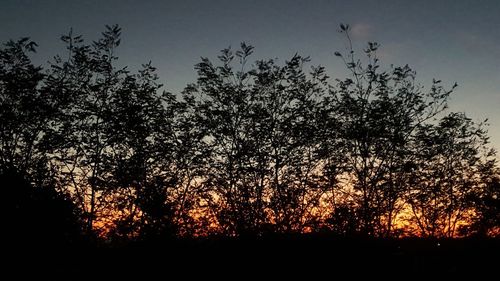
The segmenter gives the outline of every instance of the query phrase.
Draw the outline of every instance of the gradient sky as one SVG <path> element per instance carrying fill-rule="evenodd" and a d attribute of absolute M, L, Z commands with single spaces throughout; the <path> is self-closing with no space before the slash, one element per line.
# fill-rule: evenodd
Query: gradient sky
<path fill-rule="evenodd" d="M 178 92 L 188 83 L 195 80 L 194 66 L 202 55 L 215 59 L 219 49 L 229 46 L 237 47 L 242 40 L 256 47 L 254 59 L 267 58 L 279 58 L 281 62 L 297 53 L 311 56 L 313 64 L 321 64 L 327 67 L 331 77 L 343 77 L 344 69 L 332 52 L 344 49 L 346 43 L 337 31 L 339 23 L 350 23 L 356 47 L 362 48 L 367 41 L 376 41 L 381 44 L 380 55 L 384 64 L 404 65 L 408 64 L 417 71 L 417 78 L 424 86 L 429 84 L 433 77 L 440 79 L 448 86 L 456 82 L 460 85 L 453 95 L 450 104 L 452 110 L 465 112 L 476 121 L 489 118 L 489 130 L 493 146 L 500 151 L 500 0 L 480 0 L 386 1 L 321 1 L 317 0 L 291 1 L 230 1 L 191 1 L 187 0 L 171 1 L 103 1 L 54 1 L 0 0 L 0 42 L 28 35 L 40 45 L 34 61 L 41 65 L 56 54 L 64 52 L 63 45 L 58 39 L 72 27 L 75 33 L 81 34 L 89 40 L 97 39 L 106 24 L 119 24 L 123 30 L 122 44 L 117 53 L 122 64 L 133 68 L 151 60 L 158 69 L 162 81 L 170 91 Z"/>

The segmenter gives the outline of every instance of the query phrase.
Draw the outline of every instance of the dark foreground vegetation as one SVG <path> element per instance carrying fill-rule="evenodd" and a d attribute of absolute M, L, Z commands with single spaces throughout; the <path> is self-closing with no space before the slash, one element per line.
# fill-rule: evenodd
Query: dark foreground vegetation
<path fill-rule="evenodd" d="M 179 95 L 163 91 L 151 62 L 135 73 L 115 66 L 115 53 L 120 41 L 120 28 L 109 26 L 100 39 L 90 44 L 71 33 L 62 37 L 68 53 L 54 57 L 46 68 L 32 64 L 30 57 L 37 45 L 28 39 L 6 42 L 0 50 L 0 171 L 3 247 L 11 265 L 35 267 L 48 275 L 74 271 L 88 276 L 99 270 L 123 274 L 161 272 L 169 273 L 189 269 L 183 274 L 224 276 L 230 273 L 259 277 L 268 270 L 277 275 L 379 275 L 434 273 L 454 275 L 493 272 L 498 259 L 500 224 L 500 175 L 495 151 L 490 148 L 485 124 L 447 109 L 447 101 L 455 86 L 446 87 L 437 79 L 425 88 L 416 82 L 416 73 L 407 66 L 382 68 L 376 54 L 379 45 L 369 42 L 363 59 L 358 59 L 349 36 L 349 26 L 341 25 L 340 32 L 346 36 L 347 50 L 333 54 L 346 63 L 347 79 L 330 79 L 322 66 L 306 68 L 309 58 L 297 55 L 281 64 L 276 60 L 248 61 L 254 48 L 243 43 L 238 51 L 223 49 L 216 64 L 204 57 L 195 67 L 199 77 Z"/>
<path fill-rule="evenodd" d="M 51 189 L 37 189 L 30 185 L 17 174 L 1 176 L 2 183 L 17 183 L 16 188 L 7 189 L 1 205 L 8 213 L 3 222 L 8 227 L 2 234 L 3 275 L 19 278 L 52 278 L 68 280 L 79 280 L 97 278 L 111 278 L 111 280 L 137 278 L 148 280 L 155 278 L 169 279 L 173 276 L 185 276 L 189 278 L 211 278 L 226 280 L 245 278 L 323 278 L 328 276 L 349 277 L 383 277 L 391 279 L 422 277 L 444 277 L 448 278 L 470 276 L 477 278 L 495 275 L 500 258 L 500 240 L 481 236 L 466 238 L 377 238 L 355 235 L 346 236 L 330 231 L 307 234 L 289 234 L 269 233 L 259 236 L 248 236 L 228 237 L 221 235 L 212 235 L 198 238 L 165 236 L 157 236 L 146 239 L 108 240 L 83 233 L 70 200 Z"/>
<path fill-rule="evenodd" d="M 393 239 L 377 239 L 336 237 L 331 232 L 322 234 L 272 235 L 255 238 L 237 238 L 217 237 L 193 239 L 179 239 L 137 243 L 118 247 L 87 245 L 59 248 L 37 247 L 28 249 L 18 248 L 12 253 L 8 252 L 10 269 L 15 269 L 16 276 L 23 278 L 32 275 L 73 279 L 104 278 L 120 279 L 141 278 L 148 281 L 157 278 L 168 280 L 181 276 L 187 278 L 197 278 L 222 280 L 276 278 L 326 278 L 335 280 L 339 278 L 368 278 L 383 277 L 387 279 L 440 278 L 456 278 L 460 277 L 483 278 L 496 275 L 500 256 L 500 241 L 496 239 L 431 239 L 415 238 Z"/>

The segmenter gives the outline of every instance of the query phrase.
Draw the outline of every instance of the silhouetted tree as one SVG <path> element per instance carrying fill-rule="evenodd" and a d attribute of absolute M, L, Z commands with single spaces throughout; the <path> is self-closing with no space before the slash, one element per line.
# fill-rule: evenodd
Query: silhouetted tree
<path fill-rule="evenodd" d="M 487 236 L 500 237 L 500 174 L 497 168 L 491 167 L 490 164 L 486 164 L 482 169 L 481 174 L 483 187 L 481 191 L 475 193 L 473 198 L 467 198 L 473 200 L 474 204 L 474 215 L 471 224 L 465 226 L 462 230 L 462 234 L 469 235 Z"/>
<path fill-rule="evenodd" d="M 345 155 L 342 166 L 348 181 L 342 188 L 348 191 L 357 205 L 361 233 L 370 236 L 383 236 L 391 234 L 393 222 L 403 206 L 403 197 L 409 174 L 411 175 L 413 151 L 411 145 L 411 141 L 420 125 L 430 121 L 446 108 L 446 101 L 451 91 L 444 90 L 439 81 L 434 81 L 430 91 L 426 92 L 415 81 L 415 73 L 408 66 L 394 67 L 387 71 L 381 70 L 377 54 L 378 44 L 370 42 L 365 50 L 367 61 L 366 65 L 356 57 L 349 34 L 349 26 L 342 24 L 340 32 L 346 35 L 348 45 L 346 54 L 335 52 L 344 62 L 350 74 L 349 78 L 338 80 L 331 99 L 334 112 L 332 123 L 338 124 L 338 137 L 342 143 L 341 148 Z"/>
<path fill-rule="evenodd" d="M 124 69 L 116 69 L 112 64 L 117 58 L 114 54 L 115 48 L 119 45 L 120 28 L 116 26 L 108 27 L 102 38 L 90 45 L 86 45 L 80 36 L 73 36 L 72 31 L 61 39 L 67 44 L 68 58 L 64 61 L 60 56 L 56 56 L 47 77 L 46 90 L 52 97 L 56 114 L 50 132 L 54 158 L 54 164 L 59 166 L 60 173 L 63 177 L 61 185 L 71 190 L 76 202 L 84 212 L 87 223 L 87 232 L 93 232 L 95 219 L 106 217 L 106 198 L 110 190 L 110 185 L 112 153 L 110 149 L 111 141 L 115 134 L 110 128 L 111 120 L 111 94 L 118 89 L 126 73 Z"/>
<path fill-rule="evenodd" d="M 146 235 L 154 233 L 158 234 L 172 235 L 177 233 L 177 227 L 182 220 L 186 218 L 189 207 L 186 201 L 191 200 L 189 186 L 195 178 L 186 174 L 195 164 L 189 162 L 187 154 L 191 151 L 190 147 L 197 139 L 184 136 L 184 131 L 192 129 L 183 127 L 182 118 L 186 106 L 177 100 L 173 94 L 159 91 L 162 85 L 157 83 L 158 78 L 155 72 L 155 68 L 149 64 L 145 64 L 136 76 L 128 74 L 120 88 L 112 94 L 111 100 L 112 104 L 111 109 L 112 113 L 111 128 L 112 136 L 111 143 L 113 154 L 113 175 L 112 182 L 115 187 L 115 201 L 118 210 L 122 215 L 118 217 L 128 223 L 127 229 L 133 234 Z M 117 223 L 124 226 L 123 222 Z"/>
<path fill-rule="evenodd" d="M 41 184 L 48 177 L 49 171 L 45 155 L 44 138 L 50 116 L 47 100 L 40 88 L 44 76 L 41 71 L 41 67 L 34 66 L 30 59 L 29 54 L 35 52 L 36 43 L 24 38 L 17 41 L 7 41 L 0 50 L 0 167 L 25 171 Z"/>
<path fill-rule="evenodd" d="M 248 74 L 244 68 L 247 58 L 252 53 L 252 47 L 244 45 L 242 51 L 237 54 L 240 59 L 241 71 L 235 72 L 231 64 L 234 58 L 233 53 L 228 49 L 223 50 L 220 56 L 221 66 L 214 66 L 207 58 L 203 58 L 201 63 L 196 65 L 199 77 L 197 83 L 187 87 L 183 94 L 194 107 L 194 116 L 195 124 L 205 136 L 202 141 L 209 147 L 209 152 L 205 154 L 208 158 L 204 173 L 203 183 L 204 189 L 203 193 L 209 212 L 214 212 L 222 231 L 227 234 L 241 234 L 254 231 L 258 225 L 258 220 L 266 220 L 263 204 L 263 193 L 251 178 L 254 169 L 252 161 L 252 154 L 258 151 L 250 136 L 253 131 L 250 113 L 251 107 L 248 102 L 250 98 L 250 88 L 247 84 Z"/>
<path fill-rule="evenodd" d="M 273 59 L 248 62 L 254 48 L 242 42 L 240 50 L 223 49 L 216 64 L 204 57 L 195 67 L 199 77 L 178 96 L 163 90 L 153 64 L 144 64 L 136 73 L 116 66 L 115 49 L 119 46 L 121 29 L 117 26 L 108 26 L 100 39 L 89 45 L 71 32 L 61 38 L 67 47 L 67 56 L 56 56 L 45 73 L 31 63 L 29 55 L 37 45 L 28 39 L 7 42 L 0 49 L 0 173 L 8 194 L 3 205 L 14 214 L 9 221 L 15 234 L 42 230 L 41 238 L 69 241 L 80 235 L 82 221 L 86 233 L 121 241 L 169 239 L 176 235 L 192 236 L 219 233 L 230 236 L 260 235 L 269 232 L 286 233 L 328 230 L 336 234 L 386 237 L 399 234 L 404 224 L 411 224 L 407 234 L 435 237 L 454 237 L 458 235 L 499 235 L 500 175 L 495 152 L 488 148 L 488 139 L 484 124 L 473 122 L 462 113 L 446 113 L 448 98 L 456 85 L 447 91 L 439 80 L 433 80 L 428 90 L 416 83 L 416 74 L 409 66 L 382 68 L 377 56 L 378 43 L 368 42 L 365 61 L 357 57 L 349 35 L 349 26 L 341 25 L 341 33 L 347 37 L 347 52 L 334 52 L 345 64 L 349 77 L 331 81 L 322 66 L 305 69 L 310 59 L 296 54 L 282 65 Z M 23 220 L 29 221 L 26 227 L 19 223 Z"/>
<path fill-rule="evenodd" d="M 474 201 L 475 196 L 487 198 L 489 192 L 493 191 L 494 179 L 494 166 L 495 160 L 493 151 L 487 149 L 488 140 L 484 126 L 475 124 L 462 113 L 451 113 L 441 119 L 437 125 L 427 124 L 419 128 L 416 138 L 417 143 L 415 159 L 416 168 L 412 170 L 412 180 L 408 185 L 407 200 L 411 207 L 414 215 L 412 220 L 419 228 L 421 236 L 444 237 L 455 237 L 460 226 L 469 225 L 475 216 Z M 489 182 L 484 182 L 485 173 L 491 177 Z"/>
<path fill-rule="evenodd" d="M 315 155 L 317 137 L 315 123 L 319 109 L 317 105 L 326 88 L 326 76 L 322 67 L 313 68 L 309 77 L 303 70 L 303 65 L 309 59 L 296 55 L 283 66 L 277 65 L 274 60 L 258 60 L 253 68 L 247 69 L 247 61 L 254 48 L 242 42 L 241 49 L 234 53 L 229 49 L 224 49 L 219 57 L 221 66 L 214 66 L 211 61 L 205 58 L 196 66 L 199 76 L 197 83 L 186 88 L 184 95 L 194 101 L 197 124 L 205 134 L 203 141 L 210 150 L 208 164 L 203 180 L 207 201 L 217 215 L 218 222 L 225 233 L 242 235 L 261 233 L 272 228 L 280 232 L 303 231 L 305 226 L 315 221 L 314 207 L 318 206 L 320 197 L 325 192 L 316 182 L 315 174 L 318 161 Z M 237 70 L 233 67 L 235 57 L 239 60 Z"/>
<path fill-rule="evenodd" d="M 84 212 L 87 222 L 87 231 L 101 233 L 112 230 L 113 235 L 124 237 L 139 235 L 144 228 L 150 228 L 155 219 L 145 219 L 159 216 L 148 214 L 149 210 L 159 207 L 161 199 L 166 206 L 174 205 L 171 201 L 178 199 L 169 195 L 172 189 L 177 189 L 179 178 L 179 170 L 175 163 L 178 159 L 178 145 L 174 121 L 181 106 L 172 94 L 160 91 L 162 85 L 157 82 L 158 78 L 151 63 L 143 65 L 137 74 L 133 74 L 124 68 L 118 69 L 113 64 L 118 58 L 113 54 L 120 43 L 120 28 L 116 26 L 108 26 L 101 39 L 87 46 L 81 37 L 70 34 L 62 37 L 68 48 L 68 59 L 55 58 L 47 79 L 46 91 L 51 94 L 56 112 L 51 131 L 54 163 L 60 167 L 61 185 L 71 191 L 80 207 Z M 93 225 L 98 220 L 97 230 Z M 169 212 L 170 220 L 175 221 Z M 155 208 L 150 207 L 153 201 Z"/>

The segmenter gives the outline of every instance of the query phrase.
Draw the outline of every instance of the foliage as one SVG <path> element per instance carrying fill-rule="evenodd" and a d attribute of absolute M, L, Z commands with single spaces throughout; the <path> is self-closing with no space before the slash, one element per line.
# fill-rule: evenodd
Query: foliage
<path fill-rule="evenodd" d="M 8 41 L 0 51 L 0 169 L 22 171 L 26 183 L 12 194 L 19 199 L 28 185 L 44 189 L 40 198 L 62 208 L 70 221 L 84 222 L 85 233 L 119 241 L 163 239 L 179 236 L 197 236 L 217 233 L 229 236 L 252 236 L 270 233 L 298 233 L 324 230 L 347 236 L 391 237 L 403 234 L 436 237 L 454 237 L 458 235 L 499 235 L 499 173 L 494 151 L 489 149 L 485 123 L 475 123 L 463 113 L 449 112 L 446 102 L 456 85 L 446 89 L 439 80 L 433 80 L 429 88 L 422 87 L 416 80 L 416 73 L 408 66 L 384 68 L 377 56 L 378 44 L 369 42 L 363 59 L 358 57 L 349 35 L 349 26 L 341 25 L 340 31 L 346 38 L 347 50 L 333 54 L 344 62 L 348 75 L 345 79 L 330 79 L 322 66 L 309 66 L 309 58 L 297 54 L 282 64 L 276 59 L 250 61 L 254 48 L 244 42 L 236 52 L 229 48 L 222 50 L 216 63 L 205 57 L 196 65 L 197 79 L 178 95 L 164 91 L 152 62 L 145 64 L 136 72 L 117 67 L 116 50 L 120 44 L 121 29 L 117 26 L 108 26 L 100 39 L 89 44 L 71 32 L 61 38 L 67 49 L 67 55 L 55 57 L 46 71 L 32 64 L 29 56 L 37 45 L 28 39 Z M 44 207 L 35 203 L 26 203 L 42 211 Z"/>

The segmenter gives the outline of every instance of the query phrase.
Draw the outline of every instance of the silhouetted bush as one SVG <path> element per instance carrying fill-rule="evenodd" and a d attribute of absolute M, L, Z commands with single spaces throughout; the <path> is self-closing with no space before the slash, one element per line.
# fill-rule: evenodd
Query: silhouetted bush
<path fill-rule="evenodd" d="M 80 222 L 81 218 L 78 210 L 68 196 L 59 192 L 52 186 L 33 186 L 27 178 L 25 174 L 14 169 L 2 168 L 0 171 L 0 179 L 2 195 L 0 201 L 3 216 L 2 225 L 3 232 L 7 238 L 2 242 L 9 244 L 14 248 L 35 248 L 58 249 L 65 247 L 76 246 L 83 242 L 82 226 Z"/>

